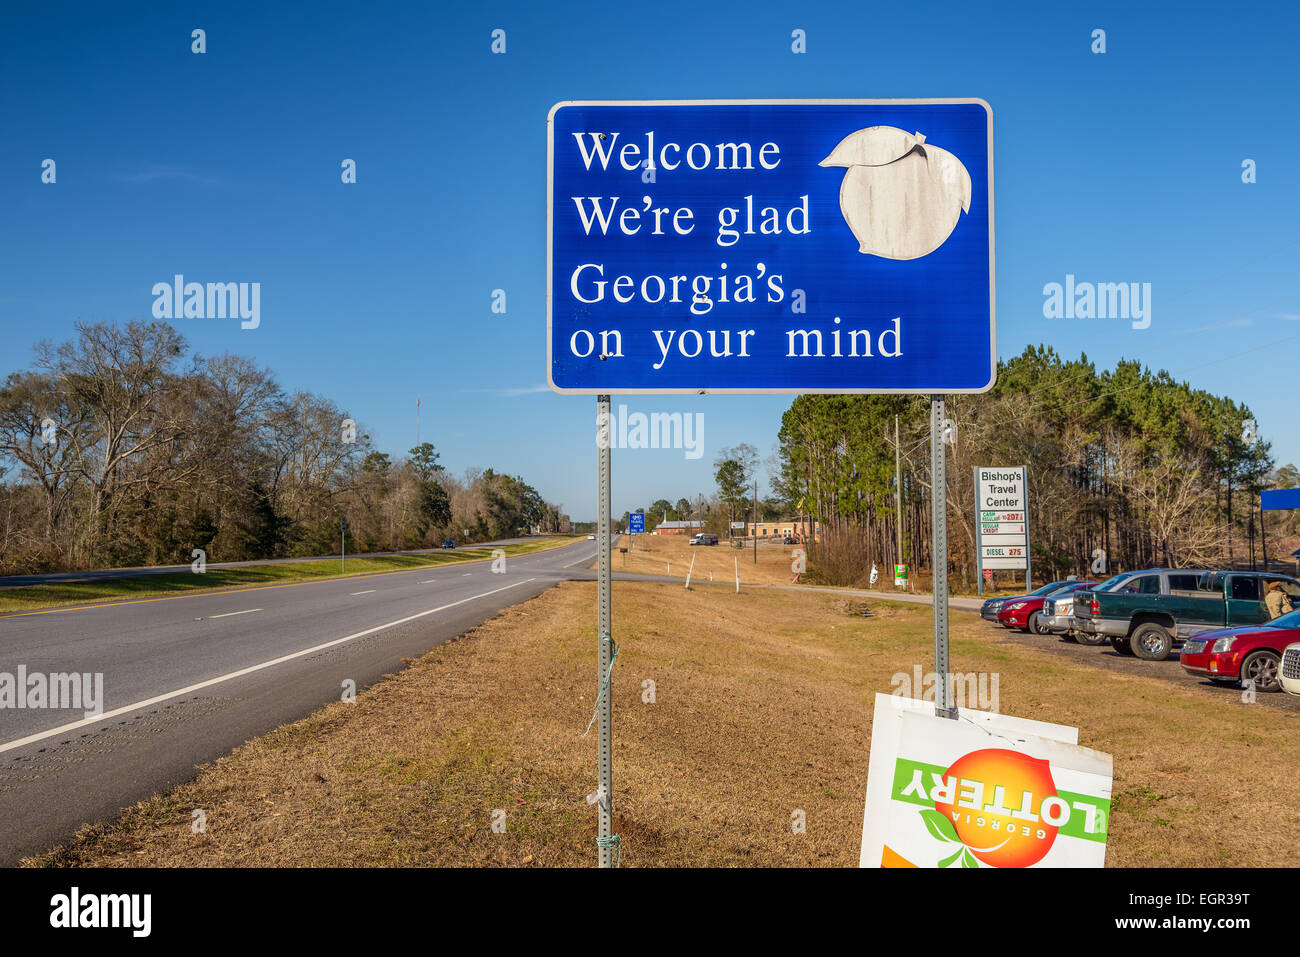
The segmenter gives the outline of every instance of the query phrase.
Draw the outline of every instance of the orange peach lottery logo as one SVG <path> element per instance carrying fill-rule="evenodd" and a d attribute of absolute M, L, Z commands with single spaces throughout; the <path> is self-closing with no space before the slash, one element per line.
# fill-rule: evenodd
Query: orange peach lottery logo
<path fill-rule="evenodd" d="M 955 853 L 937 863 L 941 868 L 955 865 L 959 857 L 963 867 L 978 867 L 975 859 L 987 865 L 1002 868 L 1028 867 L 1043 859 L 1053 846 L 1059 826 L 1069 820 L 1070 806 L 1058 796 L 1048 761 L 1005 749 L 983 749 L 964 754 L 943 773 L 943 784 L 930 791 L 935 809 L 921 811 L 928 832 L 938 840 L 962 845 Z"/>

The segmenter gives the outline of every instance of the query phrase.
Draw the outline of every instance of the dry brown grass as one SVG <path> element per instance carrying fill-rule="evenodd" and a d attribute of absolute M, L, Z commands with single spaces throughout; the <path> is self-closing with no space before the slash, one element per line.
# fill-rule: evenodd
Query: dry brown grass
<path fill-rule="evenodd" d="M 575 866 L 593 863 L 595 815 L 584 796 L 594 790 L 595 731 L 584 737 L 596 685 L 593 583 L 567 583 L 512 609 L 359 696 L 355 705 L 337 704 L 248 744 L 202 770 L 195 781 L 130 808 L 119 822 L 85 829 L 72 843 L 26 863 L 112 866 L 487 865 Z M 891 691 L 891 675 L 930 665 L 930 615 L 926 608 L 872 602 L 875 618 L 862 618 L 861 603 L 830 594 L 757 590 L 737 596 L 728 589 L 620 582 L 615 585 L 616 636 L 623 646 L 615 670 L 615 827 L 624 837 L 624 866 L 855 865 L 858 857 L 873 694 Z M 1105 672 L 1006 643 L 970 615 L 953 618 L 953 670 L 999 672 L 1002 712 L 1080 726 L 1082 744 L 1115 754 L 1115 795 L 1108 862 L 1125 867 L 1291 864 L 1300 829 L 1292 799 L 1300 755 L 1294 715 L 1188 682 L 1186 687 Z M 189 831 L 194 808 L 207 810 L 207 834 Z M 807 833 L 791 834 L 793 810 L 806 812 Z M 494 808 L 506 811 L 505 834 L 490 830 Z M 656 703 L 642 703 L 643 680 L 655 681 Z"/>
<path fill-rule="evenodd" d="M 625 556 L 617 550 L 628 546 L 630 536 L 624 535 L 615 544 L 612 559 L 612 570 L 644 574 L 665 575 L 684 580 L 694 556 L 695 562 L 692 582 L 707 582 L 712 572 L 715 582 L 733 582 L 738 568 L 742 591 L 746 584 L 790 584 L 794 576 L 792 551 L 803 546 L 768 544 L 757 547 L 757 565 L 753 545 L 740 549 L 730 547 L 722 536 L 717 546 L 689 546 L 689 535 L 637 535 L 635 543 Z"/>

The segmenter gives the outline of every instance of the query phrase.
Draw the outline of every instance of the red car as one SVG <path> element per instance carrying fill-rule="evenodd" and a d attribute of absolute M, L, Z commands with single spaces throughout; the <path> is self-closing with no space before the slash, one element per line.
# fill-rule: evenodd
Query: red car
<path fill-rule="evenodd" d="M 1014 628 L 1035 634 L 1045 634 L 1038 626 L 1038 614 L 1042 609 L 1045 600 L 1049 597 L 1055 599 L 1087 587 L 1095 586 L 1098 582 L 1084 581 L 1065 581 L 1057 588 L 1043 594 L 1034 594 L 1008 600 L 997 614 L 998 621 L 1003 627 Z"/>
<path fill-rule="evenodd" d="M 1263 692 L 1281 691 L 1278 672 L 1283 652 L 1288 645 L 1300 641 L 1300 610 L 1282 616 L 1265 625 L 1219 629 L 1200 633 L 1184 641 L 1180 654 L 1180 665 L 1190 674 L 1222 684 L 1235 684 L 1253 680 L 1256 690 Z"/>

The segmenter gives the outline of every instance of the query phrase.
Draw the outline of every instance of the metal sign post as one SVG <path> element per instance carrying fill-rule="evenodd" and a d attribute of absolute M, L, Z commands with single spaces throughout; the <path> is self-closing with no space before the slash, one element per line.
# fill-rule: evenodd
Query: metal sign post
<path fill-rule="evenodd" d="M 611 592 L 611 476 L 610 395 L 598 395 L 598 640 L 599 644 L 598 661 L 598 787 L 597 794 L 599 867 L 611 868 L 614 849 L 612 838 L 612 734 L 611 671 L 613 654 Z"/>
<path fill-rule="evenodd" d="M 936 715 L 957 718 L 949 678 L 948 586 L 948 561 L 946 499 L 946 446 L 942 435 L 945 418 L 945 396 L 932 394 L 930 414 L 932 529 L 933 603 L 934 639 L 936 682 Z"/>

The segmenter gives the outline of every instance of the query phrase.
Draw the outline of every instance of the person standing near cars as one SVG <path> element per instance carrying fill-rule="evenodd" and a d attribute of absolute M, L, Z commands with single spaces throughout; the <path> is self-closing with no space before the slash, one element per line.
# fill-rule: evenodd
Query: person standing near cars
<path fill-rule="evenodd" d="M 1275 581 L 1270 583 L 1267 589 L 1265 602 L 1269 615 L 1270 620 L 1278 618 L 1289 611 L 1289 603 L 1284 590 L 1280 582 Z"/>

